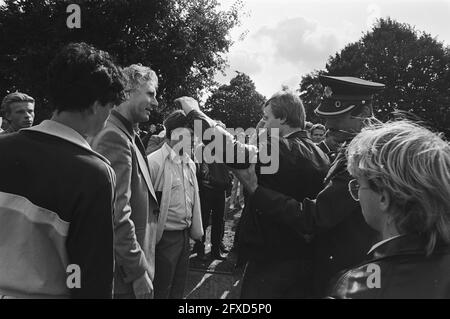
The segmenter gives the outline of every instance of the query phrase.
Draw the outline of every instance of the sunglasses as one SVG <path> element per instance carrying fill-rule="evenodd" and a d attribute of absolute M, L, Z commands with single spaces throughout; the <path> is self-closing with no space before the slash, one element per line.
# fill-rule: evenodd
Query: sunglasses
<path fill-rule="evenodd" d="M 348 185 L 348 189 L 351 196 L 355 201 L 359 201 L 360 200 L 359 195 L 359 190 L 362 189 L 372 189 L 369 187 L 361 187 L 361 186 L 356 179 L 353 179 L 349 181 Z"/>

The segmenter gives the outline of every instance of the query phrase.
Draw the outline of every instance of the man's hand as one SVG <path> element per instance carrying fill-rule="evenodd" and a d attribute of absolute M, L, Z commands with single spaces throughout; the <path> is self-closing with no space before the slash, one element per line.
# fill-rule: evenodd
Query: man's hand
<path fill-rule="evenodd" d="M 255 164 L 251 164 L 249 168 L 245 169 L 234 169 L 233 172 L 243 185 L 247 191 L 251 194 L 253 194 L 256 190 L 258 186 L 257 176 L 255 170 Z"/>
<path fill-rule="evenodd" d="M 186 115 L 193 110 L 201 111 L 200 110 L 198 103 L 194 98 L 186 96 L 184 96 L 174 100 L 175 105 L 176 105 L 184 111 Z"/>
<path fill-rule="evenodd" d="M 152 299 L 153 297 L 153 285 L 146 271 L 144 274 L 133 282 L 133 288 L 136 299 Z"/>

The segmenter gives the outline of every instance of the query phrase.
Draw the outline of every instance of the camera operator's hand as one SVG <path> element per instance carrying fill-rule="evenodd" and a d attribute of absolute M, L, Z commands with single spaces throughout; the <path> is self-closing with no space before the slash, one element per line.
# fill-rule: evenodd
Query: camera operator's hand
<path fill-rule="evenodd" d="M 154 290 L 153 285 L 149 276 L 147 272 L 144 273 L 144 274 L 133 282 L 133 290 L 136 297 L 136 299 L 152 299 L 153 297 Z"/>
<path fill-rule="evenodd" d="M 246 169 L 234 169 L 233 172 L 237 178 L 238 178 L 245 188 L 250 194 L 253 194 L 256 190 L 258 186 L 258 182 L 257 177 L 255 170 L 255 164 L 253 163 Z"/>
<path fill-rule="evenodd" d="M 186 115 L 193 110 L 201 111 L 200 110 L 199 105 L 197 101 L 194 98 L 186 96 L 184 96 L 174 100 L 174 102 L 176 106 L 184 111 Z"/>

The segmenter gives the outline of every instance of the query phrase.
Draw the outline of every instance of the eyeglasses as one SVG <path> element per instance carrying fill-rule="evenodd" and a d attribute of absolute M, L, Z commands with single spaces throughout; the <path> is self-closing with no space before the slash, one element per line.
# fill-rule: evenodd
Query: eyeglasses
<path fill-rule="evenodd" d="M 359 201 L 359 190 L 362 189 L 369 189 L 371 188 L 367 187 L 362 188 L 356 179 L 353 179 L 349 181 L 348 185 L 348 189 L 351 196 L 355 201 Z"/>

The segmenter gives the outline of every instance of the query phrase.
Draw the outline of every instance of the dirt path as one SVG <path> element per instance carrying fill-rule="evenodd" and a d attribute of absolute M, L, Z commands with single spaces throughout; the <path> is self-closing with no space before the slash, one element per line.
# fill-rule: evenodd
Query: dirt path
<path fill-rule="evenodd" d="M 243 269 L 235 267 L 236 261 L 236 256 L 233 252 L 229 252 L 227 260 L 223 261 L 209 259 L 207 262 L 201 262 L 196 258 L 196 254 L 192 254 L 190 258 L 190 267 L 186 283 L 185 298 L 188 299 L 235 299 L 239 298 L 242 275 Z M 232 249 L 236 227 L 241 214 L 241 210 L 234 210 L 225 214 L 225 221 L 224 244 L 228 250 Z M 207 257 L 210 257 L 210 226 L 207 231 L 206 248 Z"/>

